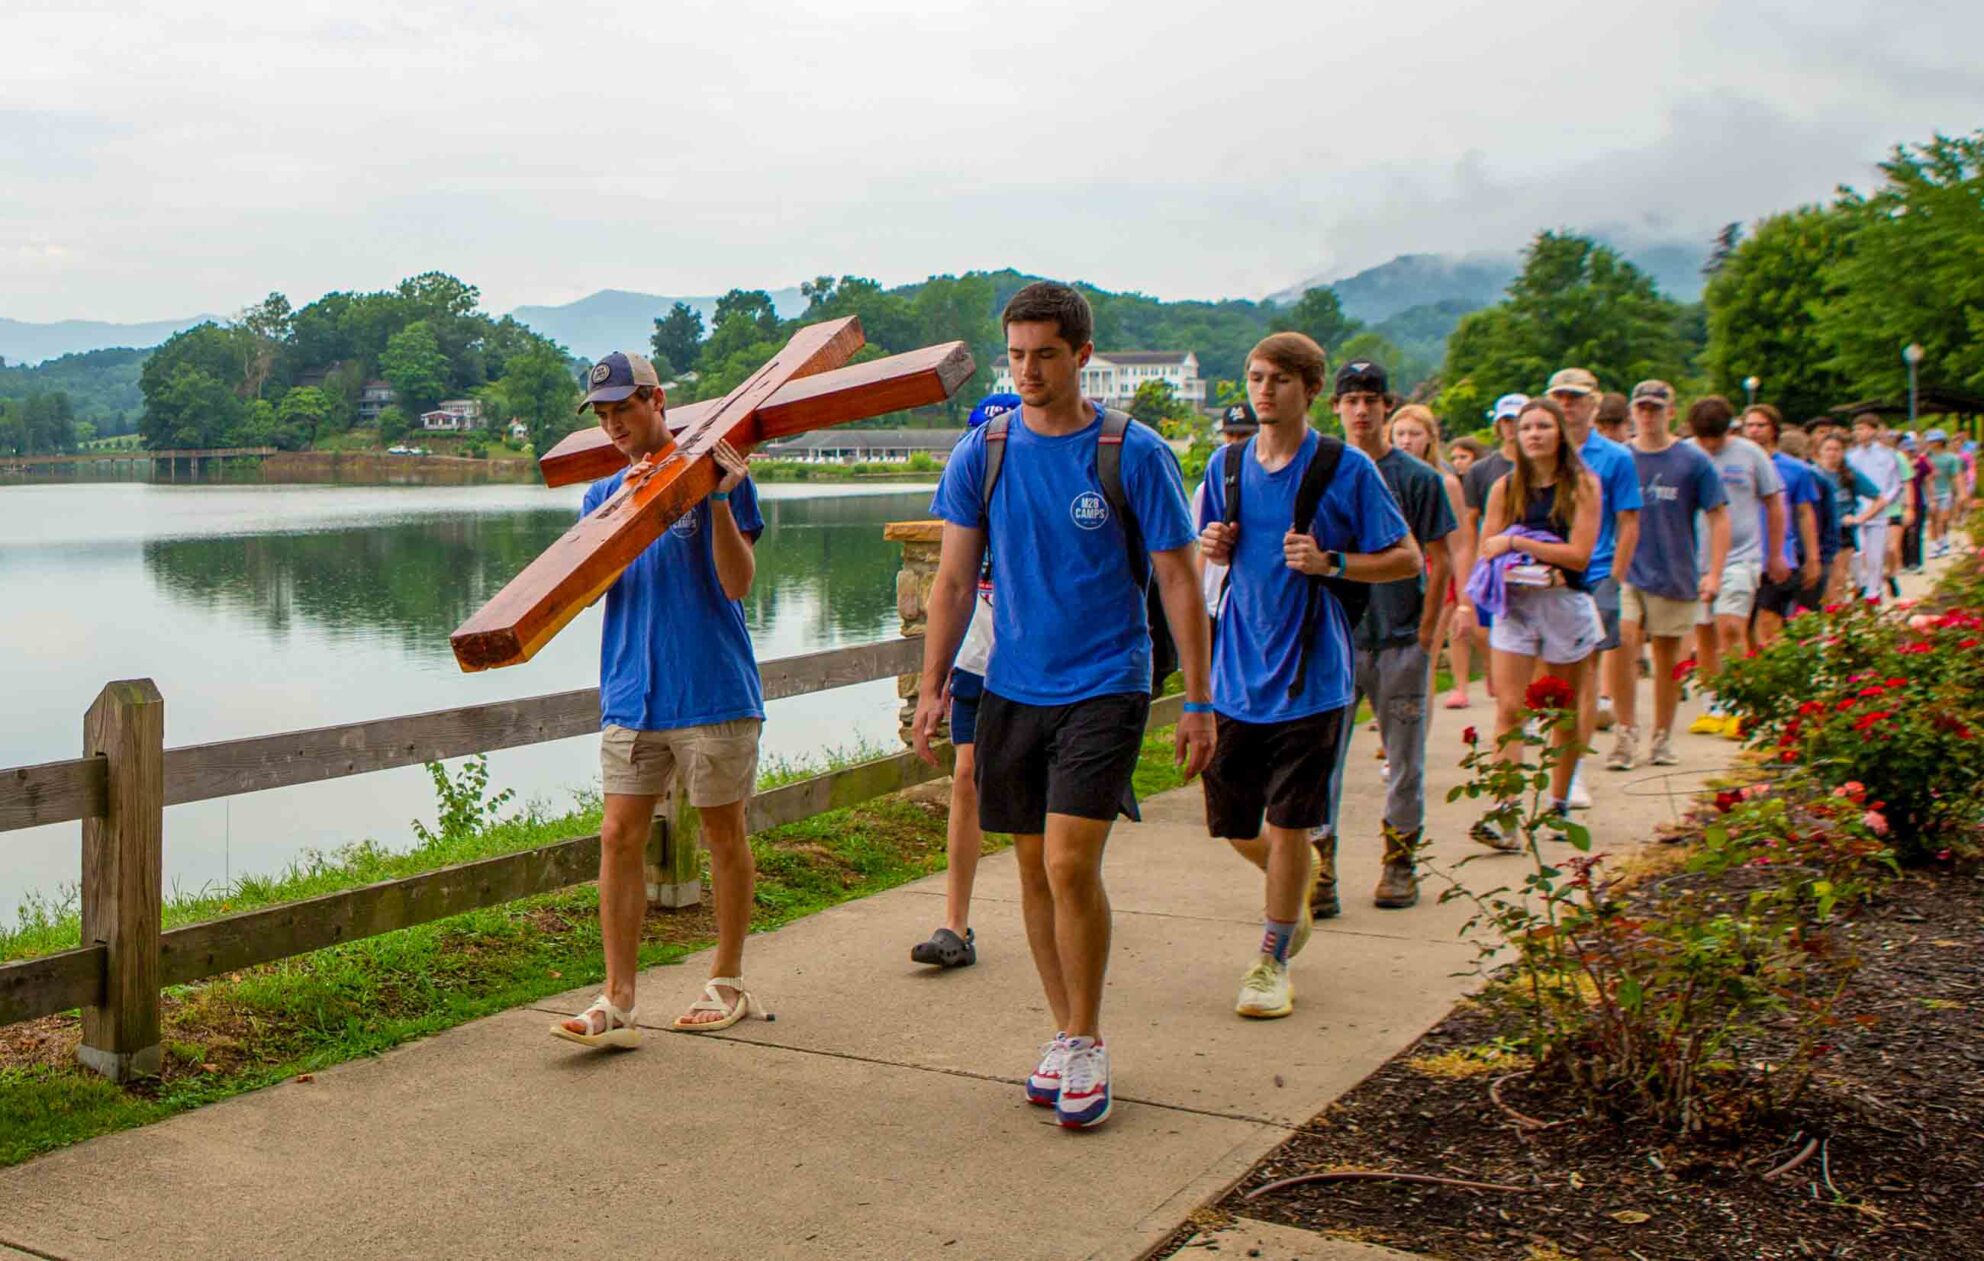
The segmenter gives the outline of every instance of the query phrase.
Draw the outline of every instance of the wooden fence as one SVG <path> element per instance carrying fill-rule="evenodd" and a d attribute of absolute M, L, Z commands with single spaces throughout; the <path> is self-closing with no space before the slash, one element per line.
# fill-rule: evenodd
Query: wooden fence
<path fill-rule="evenodd" d="M 80 819 L 82 832 L 81 947 L 0 966 L 0 1025 L 81 1007 L 83 1014 L 82 1062 L 118 1082 L 156 1073 L 160 1062 L 160 989 L 590 881 L 596 877 L 600 839 L 595 835 L 162 931 L 162 840 L 164 807 L 596 733 L 600 721 L 596 688 L 173 749 L 164 748 L 163 698 L 149 679 L 109 683 L 85 716 L 82 758 L 0 770 L 0 832 Z M 753 832 L 878 797 L 948 773 L 949 750 L 934 769 L 905 751 L 778 787 L 753 798 L 746 817 Z M 903 638 L 764 662 L 760 670 L 767 701 L 917 672 L 921 661 L 921 638 Z M 700 901 L 694 810 L 669 802 L 658 814 L 648 845 L 648 892 L 655 905 L 688 907 Z M 1153 705 L 1152 727 L 1177 721 L 1177 697 Z"/>

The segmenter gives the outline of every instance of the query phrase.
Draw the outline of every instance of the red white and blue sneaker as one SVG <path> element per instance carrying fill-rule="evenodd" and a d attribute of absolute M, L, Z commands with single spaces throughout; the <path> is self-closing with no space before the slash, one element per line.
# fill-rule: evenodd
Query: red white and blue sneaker
<path fill-rule="evenodd" d="M 1108 1054 L 1101 1041 L 1097 1040 L 1084 1045 L 1067 1044 L 1065 1063 L 1061 1070 L 1061 1087 L 1056 1109 L 1058 1123 L 1065 1128 L 1092 1128 L 1108 1120 L 1112 1105 L 1110 1089 Z"/>
<path fill-rule="evenodd" d="M 1068 1054 L 1063 1034 L 1057 1032 L 1053 1040 L 1042 1048 L 1042 1057 L 1026 1083 L 1027 1100 L 1031 1104 L 1044 1107 L 1056 1107 L 1060 1094 L 1062 1077 Z"/>

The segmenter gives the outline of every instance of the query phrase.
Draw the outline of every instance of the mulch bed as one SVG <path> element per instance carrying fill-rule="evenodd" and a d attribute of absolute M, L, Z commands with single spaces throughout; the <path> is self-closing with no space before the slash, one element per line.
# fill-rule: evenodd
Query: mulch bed
<path fill-rule="evenodd" d="M 1709 1258 L 1904 1258 L 1936 1261 L 1984 1258 L 1984 876 L 1912 875 L 1894 884 L 1848 930 L 1864 961 L 1841 1014 L 1872 1016 L 1871 1024 L 1844 1022 L 1819 1078 L 1792 1114 L 1738 1145 L 1677 1144 L 1663 1132 L 1574 1117 L 1552 1092 L 1518 1077 L 1502 1085 L 1503 1102 L 1531 1117 L 1568 1124 L 1528 1134 L 1489 1098 L 1489 1086 L 1511 1068 L 1478 1059 L 1500 1031 L 1495 1015 L 1466 1005 L 1267 1156 L 1217 1209 L 1444 1258 L 1531 1261 L 1702 1261 Z M 1353 1168 L 1411 1172 L 1530 1188 L 1519 1193 L 1388 1182 L 1311 1183 L 1246 1200 L 1245 1193 L 1276 1180 L 1311 1172 Z M 1804 1150 L 1814 1137 L 1820 1145 L 1804 1163 L 1770 1183 L 1760 1176 Z M 1768 1035 L 1744 1050 L 1748 1059 L 1771 1055 Z"/>

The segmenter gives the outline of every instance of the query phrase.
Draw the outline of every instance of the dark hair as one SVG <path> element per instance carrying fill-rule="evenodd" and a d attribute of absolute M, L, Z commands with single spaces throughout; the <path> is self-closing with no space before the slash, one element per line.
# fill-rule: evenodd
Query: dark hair
<path fill-rule="evenodd" d="M 1490 448 L 1478 439 L 1470 435 L 1465 435 L 1456 439 L 1448 445 L 1450 449 L 1462 449 L 1468 451 L 1475 459 L 1480 459 L 1487 455 Z"/>
<path fill-rule="evenodd" d="M 1256 358 L 1264 359 L 1281 369 L 1300 378 L 1307 389 L 1314 392 L 1322 391 L 1327 368 L 1327 355 L 1323 348 L 1310 337 L 1299 332 L 1285 331 L 1272 334 L 1256 344 L 1243 362 L 1243 369 Z"/>
<path fill-rule="evenodd" d="M 1056 282 L 1040 281 L 1023 286 L 1007 303 L 1001 317 L 1001 330 L 1013 323 L 1053 322 L 1060 336 L 1075 351 L 1093 341 L 1094 318 L 1090 305 L 1080 292 L 1070 286 Z"/>
<path fill-rule="evenodd" d="M 1746 419 L 1749 414 L 1757 414 L 1763 417 L 1771 427 L 1773 441 L 1779 440 L 1784 428 L 1783 414 L 1773 405 L 1764 403 L 1750 405 L 1743 413 Z"/>
<path fill-rule="evenodd" d="M 1567 412 L 1559 403 L 1546 395 L 1529 399 L 1514 418 L 1518 426 L 1524 416 L 1534 411 L 1542 411 L 1553 417 L 1557 427 L 1559 442 L 1552 512 L 1552 517 L 1562 524 L 1567 534 L 1576 517 L 1585 467 L 1575 443 L 1571 440 Z M 1525 511 L 1536 474 L 1529 457 L 1518 443 L 1515 467 L 1504 477 L 1508 484 L 1508 511 L 1513 522 Z"/>
<path fill-rule="evenodd" d="M 1608 392 L 1602 395 L 1600 405 L 1594 421 L 1595 424 L 1606 424 L 1610 423 L 1623 424 L 1629 419 L 1630 413 L 1626 395 L 1614 392 Z"/>
<path fill-rule="evenodd" d="M 1687 415 L 1687 424 L 1692 434 L 1698 438 L 1718 438 L 1727 434 L 1735 415 L 1732 404 L 1721 395 L 1708 395 L 1691 403 Z"/>
<path fill-rule="evenodd" d="M 1882 418 L 1877 414 L 1870 411 L 1856 414 L 1852 419 L 1852 424 L 1857 425 L 1863 423 L 1869 424 L 1878 430 L 1883 426 Z"/>

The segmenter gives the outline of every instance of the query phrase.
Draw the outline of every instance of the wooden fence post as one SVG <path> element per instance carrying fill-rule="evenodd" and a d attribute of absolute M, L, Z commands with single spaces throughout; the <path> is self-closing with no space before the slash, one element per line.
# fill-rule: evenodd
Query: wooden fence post
<path fill-rule="evenodd" d="M 117 1083 L 157 1075 L 160 1068 L 160 939 L 161 927 L 164 704 L 151 679 L 108 683 L 85 716 L 84 755 L 105 757 L 107 774 L 104 816 L 82 820 L 81 941 L 106 946 L 106 969 L 103 1003 L 83 1008 L 83 1034 L 77 1057 L 85 1065 Z"/>
<path fill-rule="evenodd" d="M 701 897 L 700 866 L 698 855 L 699 814 L 687 801 L 686 794 L 672 792 L 662 798 L 652 825 L 647 849 L 646 880 L 649 905 L 670 909 L 684 909 L 699 906 Z"/>

